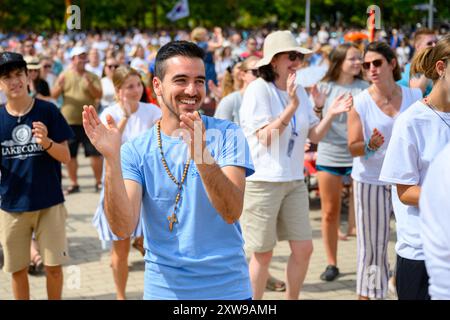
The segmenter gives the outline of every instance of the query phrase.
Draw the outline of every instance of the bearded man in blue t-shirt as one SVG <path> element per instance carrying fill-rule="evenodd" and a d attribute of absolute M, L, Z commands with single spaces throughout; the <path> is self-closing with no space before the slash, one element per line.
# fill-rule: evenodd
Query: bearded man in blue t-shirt
<path fill-rule="evenodd" d="M 91 142 L 105 156 L 105 211 L 112 231 L 118 236 L 124 238 L 129 237 L 136 226 L 142 205 L 145 257 L 144 299 L 250 299 L 252 294 L 239 219 L 242 213 L 245 182 L 245 177 L 254 172 L 247 143 L 241 129 L 231 122 L 199 115 L 198 111 L 205 97 L 205 68 L 203 60 L 203 50 L 193 43 L 182 41 L 175 41 L 167 44 L 160 49 L 156 57 L 153 85 L 162 111 L 162 118 L 152 129 L 121 147 L 120 133 L 111 117 L 107 117 L 107 127 L 100 122 L 93 106 L 84 106 L 83 125 Z"/>
<path fill-rule="evenodd" d="M 12 288 L 15 299 L 29 299 L 28 267 L 30 263 L 30 245 L 33 231 L 41 252 L 47 275 L 47 291 L 49 299 L 61 299 L 63 282 L 62 264 L 68 260 L 65 227 L 67 212 L 64 206 L 64 199 L 61 187 L 61 163 L 67 163 L 70 159 L 68 141 L 74 134 L 56 106 L 51 103 L 31 97 L 28 93 L 28 76 L 25 62 L 21 54 L 3 51 L 0 55 L 0 88 L 6 95 L 7 103 L 0 106 L 0 169 L 1 174 L 0 185 L 0 239 L 4 252 L 4 271 L 12 273 Z"/>

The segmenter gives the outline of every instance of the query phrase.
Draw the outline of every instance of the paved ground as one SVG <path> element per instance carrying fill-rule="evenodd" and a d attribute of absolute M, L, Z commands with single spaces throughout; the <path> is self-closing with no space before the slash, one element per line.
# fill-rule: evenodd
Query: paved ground
<path fill-rule="evenodd" d="M 63 295 L 64 299 L 115 299 L 113 280 L 111 270 L 109 266 L 109 253 L 101 249 L 101 245 L 91 221 L 100 194 L 94 192 L 94 182 L 87 160 L 80 157 L 79 181 L 82 189 L 81 193 L 68 196 L 66 203 L 69 213 L 67 228 L 69 245 L 69 253 L 72 258 L 70 264 L 64 267 L 65 281 Z M 311 206 L 311 222 L 313 227 L 314 251 L 304 286 L 301 295 L 301 299 L 355 299 L 356 275 L 356 239 L 351 237 L 349 241 L 339 241 L 338 260 L 341 276 L 334 282 L 326 283 L 320 280 L 319 276 L 326 266 L 326 260 L 321 237 L 319 204 L 314 201 Z M 140 255 L 136 250 L 132 250 L 129 259 L 130 271 L 127 290 L 128 299 L 141 299 L 143 290 L 143 274 L 144 264 Z M 280 242 L 275 250 L 271 269 L 272 275 L 283 279 L 284 271 L 289 254 L 288 242 Z M 45 282 L 45 277 L 41 276 L 37 277 L 33 276 L 30 280 L 31 295 L 32 299 L 46 299 Z M 0 272 L 0 299 L 12 299 L 10 275 Z M 391 241 L 389 245 L 389 256 L 392 267 L 394 260 L 394 244 L 395 234 L 391 231 Z M 284 293 L 266 291 L 264 299 L 284 299 Z M 68 181 L 64 178 L 63 185 L 67 185 Z M 345 231 L 345 221 L 341 227 Z"/>

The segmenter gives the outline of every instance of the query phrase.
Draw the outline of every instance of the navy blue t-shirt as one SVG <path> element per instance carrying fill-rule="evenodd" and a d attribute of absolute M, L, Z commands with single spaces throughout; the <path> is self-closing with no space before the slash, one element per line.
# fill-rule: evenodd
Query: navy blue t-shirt
<path fill-rule="evenodd" d="M 1 174 L 0 189 L 0 209 L 9 212 L 20 212 L 44 209 L 64 202 L 61 184 L 61 163 L 49 155 L 36 141 L 32 133 L 32 122 L 39 121 L 47 125 L 48 137 L 56 143 L 60 143 L 73 137 L 73 132 L 60 112 L 54 104 L 36 98 L 34 106 L 29 113 L 20 118 L 10 115 L 4 106 L 0 106 L 0 170 Z"/>

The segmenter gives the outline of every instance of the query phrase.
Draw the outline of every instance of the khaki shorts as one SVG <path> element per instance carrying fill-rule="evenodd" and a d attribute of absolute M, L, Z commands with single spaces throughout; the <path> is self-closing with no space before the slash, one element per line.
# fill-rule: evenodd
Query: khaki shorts
<path fill-rule="evenodd" d="M 266 252 L 270 251 L 275 247 L 277 240 L 312 240 L 312 231 L 309 218 L 309 201 L 307 189 L 303 179 L 289 182 L 267 182 L 247 181 L 245 192 L 243 213 L 241 218 L 246 249 L 255 252 Z"/>
<path fill-rule="evenodd" d="M 64 264 L 68 261 L 66 232 L 65 227 L 67 212 L 64 204 L 59 204 L 48 208 L 35 211 L 16 213 L 7 212 L 0 210 L 0 241 L 2 245 L 4 253 L 4 271 L 12 273 L 25 269 L 29 264 L 31 259 L 30 254 L 30 248 L 33 231 L 35 234 L 35 238 L 38 243 L 44 265 L 49 266 L 56 266 Z"/>

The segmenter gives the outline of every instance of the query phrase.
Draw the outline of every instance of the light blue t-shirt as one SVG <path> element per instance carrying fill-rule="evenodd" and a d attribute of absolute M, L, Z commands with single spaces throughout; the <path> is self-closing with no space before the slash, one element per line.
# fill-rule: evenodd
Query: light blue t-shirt
<path fill-rule="evenodd" d="M 178 188 L 165 171 L 157 143 L 157 133 L 155 125 L 150 131 L 130 142 L 124 144 L 121 151 L 123 178 L 138 182 L 144 188 L 142 201 L 144 244 L 146 250 L 145 261 L 144 299 L 249 299 L 252 294 L 240 223 L 227 224 L 210 202 L 195 163 L 191 162 L 183 188 L 177 214 L 178 222 L 173 225 L 173 232 L 169 231 L 168 216 L 172 215 Z M 246 169 L 246 176 L 253 174 L 254 170 L 247 142 L 240 128 L 235 124 L 228 121 L 202 116 L 205 126 L 207 147 L 219 167 L 238 166 Z M 161 132 L 163 151 L 170 171 L 180 182 L 187 157 L 187 144 L 179 138 L 166 136 Z"/>
<path fill-rule="evenodd" d="M 411 62 L 409 63 L 404 66 L 404 70 L 401 75 L 402 78 L 401 79 L 397 81 L 397 84 L 407 87 L 409 87 Z M 423 96 L 428 96 L 431 91 L 433 86 L 431 81 L 428 81 L 428 82 L 425 93 Z"/>

